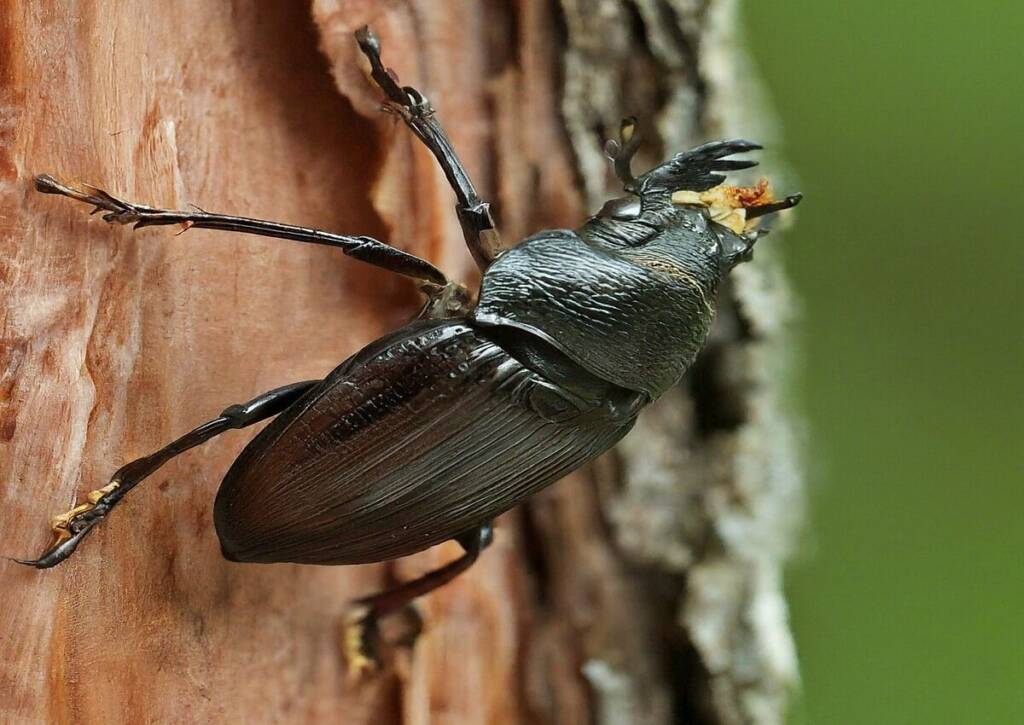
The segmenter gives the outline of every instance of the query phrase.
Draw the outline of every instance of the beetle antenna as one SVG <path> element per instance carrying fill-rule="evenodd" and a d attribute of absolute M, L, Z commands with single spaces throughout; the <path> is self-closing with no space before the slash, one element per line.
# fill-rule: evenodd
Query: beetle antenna
<path fill-rule="evenodd" d="M 612 162 L 616 176 L 621 180 L 628 191 L 635 181 L 631 169 L 631 163 L 641 143 L 641 137 L 637 129 L 637 117 L 630 116 L 621 121 L 619 134 L 620 140 L 609 139 L 605 145 L 605 153 Z"/>
<path fill-rule="evenodd" d="M 666 190 L 672 192 L 683 190 L 700 192 L 708 190 L 726 181 L 725 172 L 747 169 L 757 165 L 756 161 L 745 159 L 726 159 L 727 156 L 761 149 L 761 145 L 742 139 L 711 142 L 677 154 L 668 161 L 643 174 L 634 185 L 642 192 Z"/>

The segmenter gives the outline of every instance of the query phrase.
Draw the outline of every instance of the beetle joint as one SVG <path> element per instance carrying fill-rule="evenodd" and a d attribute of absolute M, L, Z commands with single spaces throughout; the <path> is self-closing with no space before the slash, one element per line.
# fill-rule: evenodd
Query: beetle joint
<path fill-rule="evenodd" d="M 420 291 L 428 298 L 419 318 L 428 319 L 443 319 L 457 316 L 469 310 L 471 299 L 471 295 L 466 287 L 456 281 L 448 281 L 444 286 L 428 282 L 424 283 L 419 286 Z"/>
<path fill-rule="evenodd" d="M 433 106 L 416 90 L 409 87 L 403 88 L 408 97 L 407 102 L 402 102 L 391 100 L 384 102 L 381 107 L 383 111 L 402 117 L 406 122 L 411 123 L 430 119 L 435 113 Z"/>
<path fill-rule="evenodd" d="M 228 407 L 221 412 L 220 417 L 228 419 L 232 428 L 243 428 L 251 423 L 251 412 L 245 405 L 235 404 Z"/>

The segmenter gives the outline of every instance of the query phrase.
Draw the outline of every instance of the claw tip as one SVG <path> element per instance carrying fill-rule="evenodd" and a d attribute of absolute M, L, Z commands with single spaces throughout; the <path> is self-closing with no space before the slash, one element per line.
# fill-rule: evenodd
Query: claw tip
<path fill-rule="evenodd" d="M 379 40 L 368 25 L 364 25 L 355 31 L 355 37 L 360 47 L 364 53 L 371 54 L 379 54 L 380 50 L 380 44 Z"/>
<path fill-rule="evenodd" d="M 27 559 L 23 559 L 15 557 L 5 556 L 6 559 L 21 565 L 28 566 L 34 568 L 40 568 L 38 565 L 39 559 L 31 560 Z"/>
<path fill-rule="evenodd" d="M 34 181 L 35 189 L 39 192 L 43 193 L 56 194 L 60 194 L 60 185 L 53 177 L 48 174 L 40 174 L 35 177 Z"/>

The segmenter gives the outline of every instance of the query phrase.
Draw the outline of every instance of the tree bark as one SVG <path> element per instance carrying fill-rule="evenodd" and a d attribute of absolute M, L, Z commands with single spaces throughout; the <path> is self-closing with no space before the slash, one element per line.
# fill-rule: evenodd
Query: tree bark
<path fill-rule="evenodd" d="M 12 0 L 0 9 L 0 554 L 29 555 L 47 543 L 45 522 L 130 459 L 146 454 L 235 402 L 282 384 L 323 376 L 350 353 L 414 315 L 419 301 L 410 284 L 323 248 L 212 231 L 129 230 L 87 220 L 80 205 L 32 192 L 31 177 L 42 172 L 92 182 L 135 201 L 262 217 L 385 239 L 472 283 L 475 277 L 443 175 L 406 129 L 378 111 L 380 95 L 367 81 L 351 33 L 368 21 L 382 38 L 386 62 L 431 98 L 484 197 L 493 200 L 507 241 L 546 227 L 577 226 L 614 188 L 600 150 L 623 114 L 638 114 L 648 141 L 637 167 L 708 138 L 743 135 L 765 140 L 764 111 L 736 34 L 735 0 L 532 0 L 520 3 L 337 0 L 244 2 L 68 0 L 57 4 Z M 137 489 L 62 567 L 40 572 L 0 562 L 0 718 L 5 722 L 132 722 L 557 723 L 782 722 L 796 667 L 781 589 L 781 568 L 799 511 L 800 487 L 791 416 L 783 404 L 789 303 L 774 234 L 734 276 L 706 352 L 683 382 L 650 409 L 618 449 L 500 520 L 496 541 L 470 573 L 420 603 L 425 628 L 414 645 L 389 647 L 381 673 L 358 682 L 346 678 L 338 634 L 345 602 L 450 560 L 459 548 L 449 544 L 393 564 L 363 567 L 243 566 L 222 560 L 210 517 L 217 482 L 252 433 L 230 433 L 173 461 Z"/>

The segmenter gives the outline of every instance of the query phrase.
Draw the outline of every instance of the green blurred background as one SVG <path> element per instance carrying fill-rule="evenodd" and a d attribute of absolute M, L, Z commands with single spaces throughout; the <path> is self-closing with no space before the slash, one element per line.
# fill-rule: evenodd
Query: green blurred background
<path fill-rule="evenodd" d="M 1024 723 L 1024 382 L 1024 241 L 1021 236 L 1024 189 L 1024 3 L 991 1 L 825 2 L 818 0 L 747 1 L 744 13 L 750 45 L 782 120 L 786 157 L 794 164 L 805 197 L 795 231 L 786 236 L 787 262 L 803 301 L 804 367 L 799 390 L 809 422 L 811 520 L 787 581 L 801 663 L 805 692 L 792 717 L 793 723 Z"/>

